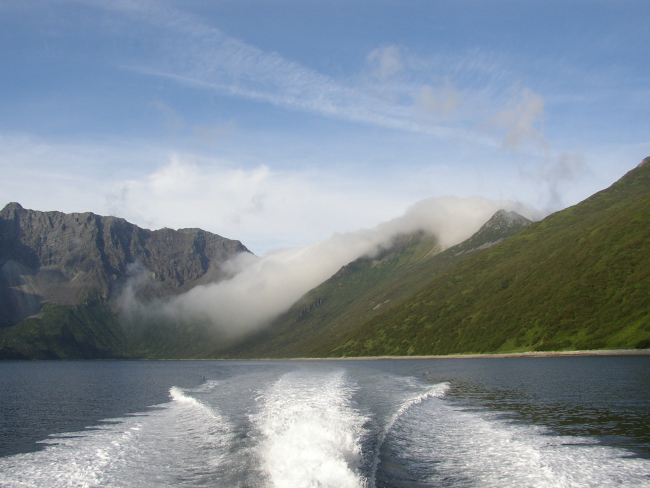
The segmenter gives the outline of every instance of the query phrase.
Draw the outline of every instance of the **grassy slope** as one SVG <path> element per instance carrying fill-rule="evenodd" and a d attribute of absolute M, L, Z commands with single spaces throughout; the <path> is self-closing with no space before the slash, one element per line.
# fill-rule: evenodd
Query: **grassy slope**
<path fill-rule="evenodd" d="M 306 355 L 326 339 L 347 333 L 352 328 L 379 313 L 393 302 L 398 301 L 430 280 L 433 270 L 419 266 L 441 251 L 436 238 L 420 233 L 409 236 L 402 236 L 394 247 L 373 259 L 361 258 L 345 266 L 331 278 L 306 294 L 284 314 L 274 321 L 269 327 L 228 351 L 225 357 L 290 357 Z"/>
<path fill-rule="evenodd" d="M 75 306 L 52 304 L 44 305 L 42 318 L 29 318 L 14 326 L 0 329 L 0 359 L 178 359 L 207 357 L 216 349 L 224 347 L 224 341 L 209 324 L 142 323 L 136 324 L 123 321 L 107 302 L 99 300 L 88 300 Z"/>
<path fill-rule="evenodd" d="M 0 359 L 92 359 L 124 357 L 125 336 L 117 318 L 105 302 L 91 300 L 85 303 L 75 306 L 47 304 L 43 307 L 43 315 L 41 319 L 31 318 L 9 328 L 0 329 Z"/>
<path fill-rule="evenodd" d="M 309 292 L 286 313 L 280 317 L 267 329 L 235 348 L 226 352 L 226 357 L 289 357 L 314 356 L 326 344 L 339 342 L 362 324 L 398 303 L 423 286 L 449 266 L 471 255 L 470 251 L 483 244 L 512 235 L 521 228 L 520 224 L 514 228 L 502 229 L 488 228 L 462 243 L 441 253 L 436 238 L 420 233 L 401 237 L 392 248 L 374 259 L 364 258 L 352 262 L 327 281 Z"/>
<path fill-rule="evenodd" d="M 325 356 L 396 355 L 418 355 L 460 353 L 511 352 L 527 350 L 549 350 L 648 347 L 650 343 L 650 162 L 630 172 L 609 188 L 578 204 L 530 226 L 508 240 L 475 254 L 437 277 L 398 306 L 370 320 L 343 339 L 325 344 L 314 353 Z"/>

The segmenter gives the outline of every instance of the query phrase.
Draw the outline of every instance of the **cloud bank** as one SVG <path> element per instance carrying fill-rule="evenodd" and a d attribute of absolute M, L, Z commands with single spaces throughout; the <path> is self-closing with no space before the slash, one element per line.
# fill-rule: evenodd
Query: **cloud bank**
<path fill-rule="evenodd" d="M 202 160 L 196 157 L 174 155 L 170 162 L 139 178 L 117 183 L 106 194 L 108 213 L 123 217 L 130 221 L 142 222 L 139 215 L 154 216 L 158 219 L 148 227 L 159 227 L 161 223 L 170 227 L 198 227 L 230 237 L 236 237 L 257 253 L 264 254 L 273 248 L 290 247 L 318 240 L 338 229 L 349 230 L 361 227 L 366 222 L 378 222 L 394 216 L 407 205 L 407 198 L 395 195 L 383 195 L 373 190 L 348 183 L 340 185 L 340 176 L 307 170 L 297 171 L 277 171 L 263 164 L 248 168 L 240 168 L 226 161 Z"/>
<path fill-rule="evenodd" d="M 449 247 L 469 237 L 500 208 L 514 210 L 533 218 L 540 216 L 518 203 L 510 201 L 495 201 L 477 197 L 469 198 L 445 197 L 423 200 L 409 208 L 402 216 L 369 229 L 334 235 L 328 239 L 304 246 L 274 251 L 261 258 L 243 253 L 225 265 L 235 275 L 226 281 L 197 287 L 182 295 L 146 304 L 138 303 L 132 286 L 143 286 L 143 277 L 138 277 L 122 296 L 121 302 L 125 313 L 148 319 L 167 318 L 176 321 L 208 321 L 227 335 L 240 336 L 265 326 L 273 319 L 290 308 L 301 296 L 330 277 L 344 265 L 362 256 L 372 256 L 389 247 L 397 236 L 421 230 L 437 236 L 443 247 Z"/>

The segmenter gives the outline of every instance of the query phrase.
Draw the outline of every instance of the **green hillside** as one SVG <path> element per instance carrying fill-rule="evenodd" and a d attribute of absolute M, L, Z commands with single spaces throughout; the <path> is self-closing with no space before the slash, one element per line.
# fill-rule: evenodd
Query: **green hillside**
<path fill-rule="evenodd" d="M 85 299 L 76 305 L 44 304 L 41 318 L 29 318 L 11 327 L 0 328 L 0 359 L 186 359 L 211 357 L 217 351 L 231 345 L 214 327 L 207 323 L 178 323 L 170 321 L 139 321 L 125 320 L 114 308 L 111 303 L 100 299 L 97 295 L 89 294 L 90 298 Z"/>
<path fill-rule="evenodd" d="M 325 342 L 313 353 L 324 356 L 416 355 L 586 349 L 650 348 L 650 157 L 613 185 L 578 204 L 531 225 L 510 239 L 470 256 L 438 276 L 394 308 L 376 316 L 342 338 Z"/>
<path fill-rule="evenodd" d="M 473 251 L 493 244 L 518 232 L 531 222 L 517 214 L 499 211 L 472 237 L 460 244 L 442 252 L 437 239 L 422 232 L 398 237 L 391 248 L 374 258 L 361 258 L 345 266 L 331 278 L 305 295 L 286 313 L 273 322 L 271 326 L 226 353 L 227 357 L 286 357 L 313 356 L 325 344 L 339 341 L 360 325 L 398 303 L 429 282 L 435 276 L 448 267 L 470 256 Z"/>
<path fill-rule="evenodd" d="M 108 303 L 101 301 L 73 305 L 45 304 L 41 318 L 29 318 L 12 327 L 0 329 L 0 359 L 187 359 L 208 357 L 225 345 L 212 326 L 205 324 L 185 324 L 161 323 L 132 324 L 121 320 L 119 315 L 113 311 Z"/>
<path fill-rule="evenodd" d="M 125 344 L 125 336 L 116 314 L 111 311 L 106 303 L 99 300 L 89 300 L 77 306 L 50 304 L 44 305 L 41 319 L 29 318 L 14 326 L 0 329 L 0 359 L 97 359 L 123 357 Z"/>

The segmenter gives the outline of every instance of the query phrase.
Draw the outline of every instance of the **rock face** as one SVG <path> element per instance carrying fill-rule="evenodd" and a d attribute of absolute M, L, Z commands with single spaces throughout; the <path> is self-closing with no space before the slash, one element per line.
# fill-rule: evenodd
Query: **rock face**
<path fill-rule="evenodd" d="M 143 229 L 120 218 L 100 216 L 92 213 L 78 213 L 44 212 L 25 209 L 17 203 L 9 203 L 0 213 L 0 326 L 9 326 L 38 313 L 43 303 L 50 302 L 71 305 L 80 302 L 89 291 L 95 293 L 105 300 L 115 298 L 129 277 L 137 273 L 147 273 L 158 295 L 169 295 L 184 292 L 200 284 L 218 281 L 228 275 L 221 264 L 240 253 L 250 251 L 238 241 L 232 240 L 198 229 L 163 229 L 154 231 Z"/>
<path fill-rule="evenodd" d="M 533 222 L 513 211 L 509 212 L 501 208 L 470 238 L 455 247 L 456 250 L 455 255 L 460 255 L 465 253 L 487 248 L 500 242 L 523 229 Z"/>

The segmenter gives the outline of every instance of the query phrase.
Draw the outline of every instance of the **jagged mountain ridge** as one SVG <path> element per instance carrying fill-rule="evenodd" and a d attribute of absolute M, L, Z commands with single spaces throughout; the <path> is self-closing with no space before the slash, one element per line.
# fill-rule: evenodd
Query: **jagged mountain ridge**
<path fill-rule="evenodd" d="M 240 253 L 249 251 L 241 242 L 225 238 L 200 229 L 162 229 L 153 231 L 141 228 L 121 218 L 85 213 L 44 212 L 26 209 L 16 202 L 7 205 L 0 212 L 0 326 L 9 326 L 38 313 L 44 303 L 71 305 L 78 303 L 88 293 L 94 293 L 104 300 L 115 298 L 126 279 L 134 273 L 148 272 L 157 294 L 164 296 L 184 292 L 200 284 L 218 281 L 226 276 L 221 264 Z"/>
<path fill-rule="evenodd" d="M 346 335 L 373 317 L 398 304 L 410 294 L 427 283 L 436 275 L 479 250 L 487 248 L 510 237 L 529 225 L 531 221 L 516 213 L 499 210 L 470 238 L 457 245 L 443 251 L 436 237 L 420 232 L 397 236 L 390 247 L 374 258 L 362 257 L 344 266 L 328 280 L 307 293 L 283 315 L 278 318 L 266 329 L 225 353 L 229 357 L 287 357 L 312 356 L 326 344 L 336 344 L 339 337 Z"/>

